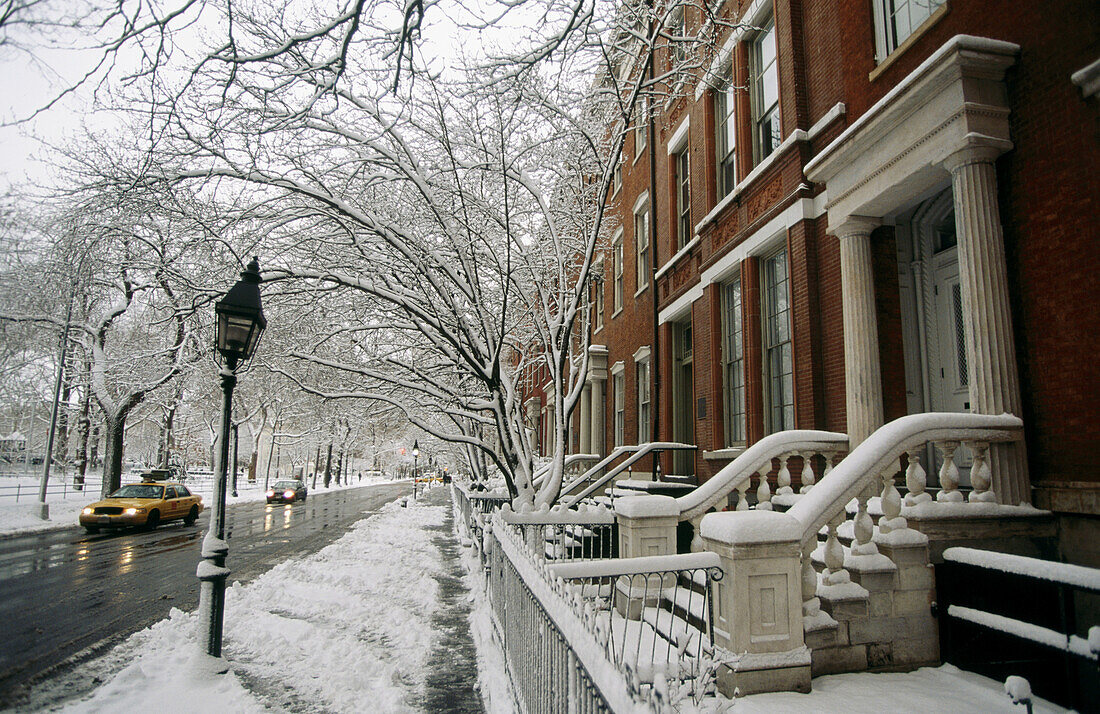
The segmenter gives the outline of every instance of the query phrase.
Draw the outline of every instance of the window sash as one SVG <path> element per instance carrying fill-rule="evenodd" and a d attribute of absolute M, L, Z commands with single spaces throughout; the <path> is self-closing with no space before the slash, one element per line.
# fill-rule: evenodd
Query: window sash
<path fill-rule="evenodd" d="M 754 161 L 758 163 L 771 154 L 780 142 L 781 132 L 779 124 L 778 101 L 779 90 L 778 83 L 777 53 L 774 20 L 769 20 L 762 31 L 753 39 L 750 55 L 750 81 L 752 113 L 754 132 Z"/>
<path fill-rule="evenodd" d="M 722 304 L 723 310 L 723 362 L 725 418 L 725 442 L 727 446 L 746 442 L 745 388 L 744 377 L 744 357 L 743 346 L 741 281 L 738 279 L 723 286 Z"/>
<path fill-rule="evenodd" d="M 731 192 L 736 184 L 736 132 L 735 109 L 735 89 L 731 78 L 727 78 L 715 94 L 715 109 L 718 197 L 722 198 Z"/>
<path fill-rule="evenodd" d="M 634 138 L 635 148 L 635 157 L 640 156 L 646 147 L 648 136 L 648 97 L 642 97 L 639 108 L 635 126 Z"/>
<path fill-rule="evenodd" d="M 649 208 L 647 204 L 643 209 L 634 214 L 634 221 L 637 279 L 636 290 L 641 290 L 643 286 L 648 285 L 650 276 L 649 247 Z"/>
<path fill-rule="evenodd" d="M 678 249 L 682 249 L 690 240 L 691 225 L 690 218 L 690 198 L 689 153 L 687 148 L 676 155 L 677 183 L 677 207 L 678 219 L 677 242 Z"/>
<path fill-rule="evenodd" d="M 614 311 L 617 312 L 622 309 L 624 297 L 623 292 L 623 244 L 621 238 L 614 244 L 613 255 L 613 271 L 614 291 L 613 295 L 614 303 Z"/>
<path fill-rule="evenodd" d="M 638 443 L 647 443 L 650 439 L 650 387 L 649 362 L 639 362 L 636 369 L 637 373 L 638 408 Z"/>
<path fill-rule="evenodd" d="M 878 49 L 878 62 L 882 61 L 902 44 L 935 12 L 944 4 L 945 0 L 877 0 L 874 4 Z"/>
<path fill-rule="evenodd" d="M 615 446 L 620 446 L 624 444 L 625 426 L 625 381 L 624 374 L 621 372 L 614 375 L 615 420 L 614 429 Z"/>
<path fill-rule="evenodd" d="M 789 282 L 786 250 L 784 249 L 763 261 L 764 303 L 764 324 L 763 337 L 764 347 L 765 393 L 767 404 L 767 425 L 770 433 L 794 428 L 793 373 L 790 327 Z"/>

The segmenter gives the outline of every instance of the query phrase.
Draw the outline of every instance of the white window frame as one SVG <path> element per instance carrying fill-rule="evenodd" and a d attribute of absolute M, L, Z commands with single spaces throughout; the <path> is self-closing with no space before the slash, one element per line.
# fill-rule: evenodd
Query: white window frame
<path fill-rule="evenodd" d="M 753 142 L 754 165 L 758 164 L 768 157 L 778 147 L 782 140 L 778 72 L 778 45 L 774 17 L 770 16 L 758 24 L 762 28 L 750 38 L 749 52 L 749 81 Z M 767 78 L 769 69 L 774 68 L 776 102 L 763 107 L 764 98 L 764 83 Z M 761 44 L 769 35 L 774 44 L 772 61 L 763 67 Z M 764 128 L 774 124 L 775 128 L 765 143 Z"/>
<path fill-rule="evenodd" d="M 648 114 L 649 100 L 648 96 L 644 95 L 639 99 L 639 107 L 637 115 L 634 133 L 635 160 L 642 155 L 647 145 L 648 135 Z"/>
<path fill-rule="evenodd" d="M 635 379 L 638 391 L 638 444 L 647 444 L 652 436 L 653 425 L 650 415 L 652 404 L 650 393 L 649 359 L 647 358 L 637 363 L 635 370 Z"/>
<path fill-rule="evenodd" d="M 763 388 L 766 432 L 771 433 L 794 428 L 793 344 L 791 325 L 790 272 L 788 249 L 784 246 L 760 259 L 763 366 Z M 769 267 L 779 256 L 783 256 L 784 274 L 781 285 L 775 282 Z"/>
<path fill-rule="evenodd" d="M 722 344 L 722 367 L 725 447 L 744 445 L 747 441 L 747 425 L 745 399 L 744 346 L 744 336 L 742 312 L 743 300 L 741 277 L 738 275 L 721 286 Z"/>
<path fill-rule="evenodd" d="M 668 27 L 668 33 L 670 37 L 687 38 L 687 29 L 686 5 L 682 4 L 673 10 L 670 16 Z M 686 61 L 688 54 L 688 41 L 675 41 L 669 40 L 669 60 L 671 68 L 675 70 Z"/>
<path fill-rule="evenodd" d="M 690 148 L 686 143 L 681 150 L 673 153 L 673 164 L 675 172 L 675 187 L 676 227 L 677 251 L 683 249 L 692 238 L 693 227 L 691 221 L 690 158 Z"/>
<path fill-rule="evenodd" d="M 613 430 L 614 446 L 622 446 L 625 442 L 625 376 L 623 365 L 620 361 L 614 366 L 618 369 L 613 369 L 612 374 L 613 409 Z"/>
<path fill-rule="evenodd" d="M 876 63 L 881 63 L 913 36 L 945 6 L 947 0 L 872 0 L 875 26 L 876 54 Z"/>
<path fill-rule="evenodd" d="M 620 228 L 613 240 L 612 246 L 613 290 L 613 316 L 622 311 L 624 303 L 624 261 L 623 238 L 622 232 Z"/>
<path fill-rule="evenodd" d="M 716 180 L 717 196 L 720 201 L 733 190 L 737 182 L 737 176 L 735 89 L 731 62 L 724 72 L 723 77 L 714 93 L 715 144 L 716 152 Z"/>
<path fill-rule="evenodd" d="M 595 272 L 593 281 L 594 289 L 594 297 L 592 309 L 594 313 L 593 320 L 593 332 L 597 332 L 603 328 L 604 322 L 604 295 L 603 262 L 601 257 L 596 264 L 600 268 Z"/>
<path fill-rule="evenodd" d="M 642 195 L 635 204 L 633 211 L 636 275 L 636 288 L 635 295 L 645 290 L 648 286 L 652 269 L 650 245 L 650 215 L 648 193 Z"/>

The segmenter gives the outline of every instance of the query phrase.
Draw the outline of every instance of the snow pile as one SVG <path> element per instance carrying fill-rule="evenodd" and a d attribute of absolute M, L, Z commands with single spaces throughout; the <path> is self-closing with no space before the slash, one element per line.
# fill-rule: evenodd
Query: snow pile
<path fill-rule="evenodd" d="M 442 507 L 401 508 L 391 503 L 380 514 L 356 524 L 347 535 L 309 558 L 282 563 L 246 587 L 236 584 L 227 589 L 223 653 L 232 671 L 225 675 L 201 674 L 196 614 L 173 610 L 170 618 L 132 636 L 120 646 L 123 660 L 131 663 L 85 700 L 72 704 L 64 712 L 109 712 L 147 709 L 152 691 L 160 712 L 299 710 L 358 712 L 366 709 L 388 712 L 412 711 L 426 675 L 434 637 L 430 622 L 438 601 L 435 575 L 442 570 L 440 555 L 426 527 L 442 525 L 445 513 Z"/>

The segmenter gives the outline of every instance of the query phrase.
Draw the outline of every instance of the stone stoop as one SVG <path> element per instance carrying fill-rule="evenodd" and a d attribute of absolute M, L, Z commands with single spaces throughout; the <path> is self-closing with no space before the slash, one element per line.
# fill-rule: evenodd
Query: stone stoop
<path fill-rule="evenodd" d="M 812 676 L 847 672 L 905 670 L 939 662 L 938 630 L 931 609 L 934 593 L 933 571 L 929 563 L 929 550 L 927 544 L 898 546 L 879 542 L 879 555 L 853 556 L 846 552 L 845 567 L 852 579 L 849 584 L 819 588 L 820 608 L 837 622 L 835 627 L 816 623 L 805 631 L 806 644 L 811 650 Z"/>

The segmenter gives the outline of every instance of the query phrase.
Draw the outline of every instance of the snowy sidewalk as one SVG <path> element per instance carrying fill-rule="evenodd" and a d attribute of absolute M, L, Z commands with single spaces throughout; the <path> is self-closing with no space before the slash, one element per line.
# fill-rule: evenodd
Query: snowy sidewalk
<path fill-rule="evenodd" d="M 169 618 L 133 636 L 99 661 L 85 664 L 106 680 L 99 688 L 62 708 L 67 712 L 115 712 L 155 708 L 161 712 L 352 712 L 481 711 L 467 620 L 469 601 L 453 532 L 448 489 L 438 488 L 407 509 L 394 502 L 355 525 L 348 534 L 309 558 L 281 564 L 248 585 L 233 584 L 226 592 L 224 653 L 232 672 L 221 676 L 199 676 L 186 664 L 199 648 L 196 614 L 173 610 Z"/>

